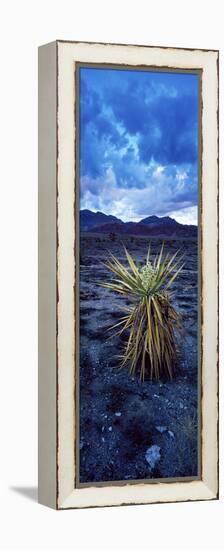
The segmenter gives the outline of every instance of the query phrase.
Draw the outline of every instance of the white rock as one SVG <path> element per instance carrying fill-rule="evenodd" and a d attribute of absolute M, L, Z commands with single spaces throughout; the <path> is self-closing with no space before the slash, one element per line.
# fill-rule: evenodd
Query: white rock
<path fill-rule="evenodd" d="M 145 457 L 147 462 L 149 466 L 150 471 L 155 467 L 156 463 L 160 460 L 161 456 L 160 451 L 160 447 L 157 445 L 152 445 L 152 446 L 148 448 L 145 454 Z"/>
<path fill-rule="evenodd" d="M 115 415 L 116 417 L 120 417 L 121 416 L 121 412 L 116 412 Z"/>
<path fill-rule="evenodd" d="M 167 427 L 165 426 L 156 426 L 156 430 L 160 432 L 161 433 L 163 433 L 167 431 Z"/>
<path fill-rule="evenodd" d="M 112 431 L 112 427 L 111 425 L 108 429 L 110 432 Z"/>
<path fill-rule="evenodd" d="M 174 433 L 172 431 L 168 430 L 168 433 L 170 437 L 174 438 Z"/>

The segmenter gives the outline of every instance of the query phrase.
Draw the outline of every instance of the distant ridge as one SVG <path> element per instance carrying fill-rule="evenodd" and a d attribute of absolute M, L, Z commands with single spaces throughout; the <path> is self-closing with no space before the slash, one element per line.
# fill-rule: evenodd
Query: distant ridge
<path fill-rule="evenodd" d="M 86 209 L 80 211 L 80 227 L 81 231 L 90 231 L 91 229 L 104 224 L 116 222 L 117 223 L 123 223 L 123 222 L 114 216 L 110 215 L 107 215 L 99 211 L 95 213 L 90 210 Z"/>
<path fill-rule="evenodd" d="M 138 222 L 124 222 L 114 216 L 105 214 L 101 212 L 93 212 L 90 210 L 85 209 L 80 211 L 80 228 L 81 232 L 104 233 L 110 233 L 126 235 L 159 236 L 176 236 L 185 238 L 188 237 L 197 237 L 197 226 L 193 225 L 180 224 L 180 223 L 168 216 L 160 217 L 154 215 L 146 217 Z"/>

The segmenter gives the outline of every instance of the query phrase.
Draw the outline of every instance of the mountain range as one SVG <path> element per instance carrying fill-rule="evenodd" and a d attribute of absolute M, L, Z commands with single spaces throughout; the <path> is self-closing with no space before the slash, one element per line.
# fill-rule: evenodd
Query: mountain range
<path fill-rule="evenodd" d="M 80 232 L 105 233 L 110 233 L 127 235 L 158 236 L 182 237 L 184 238 L 197 236 L 197 226 L 191 225 L 181 224 L 174 219 L 168 216 L 160 217 L 154 215 L 146 217 L 138 222 L 124 222 L 120 219 L 114 216 L 105 214 L 101 212 L 95 212 L 85 209 L 80 211 Z"/>

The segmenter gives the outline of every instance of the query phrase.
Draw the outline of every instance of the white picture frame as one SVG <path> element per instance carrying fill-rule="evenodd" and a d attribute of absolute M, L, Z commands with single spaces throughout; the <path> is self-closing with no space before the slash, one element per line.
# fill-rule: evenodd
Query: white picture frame
<path fill-rule="evenodd" d="M 206 50 L 127 45 L 85 43 L 60 41 L 39 47 L 39 502 L 56 509 L 60 509 L 183 501 L 218 499 L 218 67 L 219 53 L 215 50 Z M 201 329 L 202 334 L 201 377 L 202 392 L 201 403 L 201 479 L 191 481 L 147 483 L 81 487 L 75 487 L 75 454 L 74 450 L 76 417 L 75 388 L 76 379 L 75 362 L 75 247 L 76 239 L 74 218 L 75 214 L 75 191 L 76 157 L 75 152 L 76 128 L 74 115 L 76 97 L 75 72 L 77 63 L 126 65 L 136 67 L 142 66 L 185 70 L 189 69 L 201 71 L 201 138 L 202 142 L 201 161 L 201 274 L 202 278 L 201 297 L 202 318 Z"/>

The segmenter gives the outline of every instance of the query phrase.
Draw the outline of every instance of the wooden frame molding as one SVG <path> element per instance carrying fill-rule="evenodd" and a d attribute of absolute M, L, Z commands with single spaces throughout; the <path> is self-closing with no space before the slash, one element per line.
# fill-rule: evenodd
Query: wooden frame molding
<path fill-rule="evenodd" d="M 218 499 L 218 328 L 218 61 L 219 55 L 217 51 L 140 46 L 57 41 L 39 48 L 39 501 L 43 504 L 59 509 L 166 502 Z M 76 241 L 75 226 L 75 142 L 76 138 L 75 115 L 76 88 L 75 81 L 77 63 L 128 65 L 134 67 L 142 66 L 184 70 L 199 70 L 202 74 L 202 157 L 201 161 L 202 199 L 201 223 L 202 227 L 202 343 L 202 472 L 200 480 L 177 482 L 146 483 L 75 488 L 75 458 L 74 447 L 76 428 L 75 399 L 75 245 Z"/>

